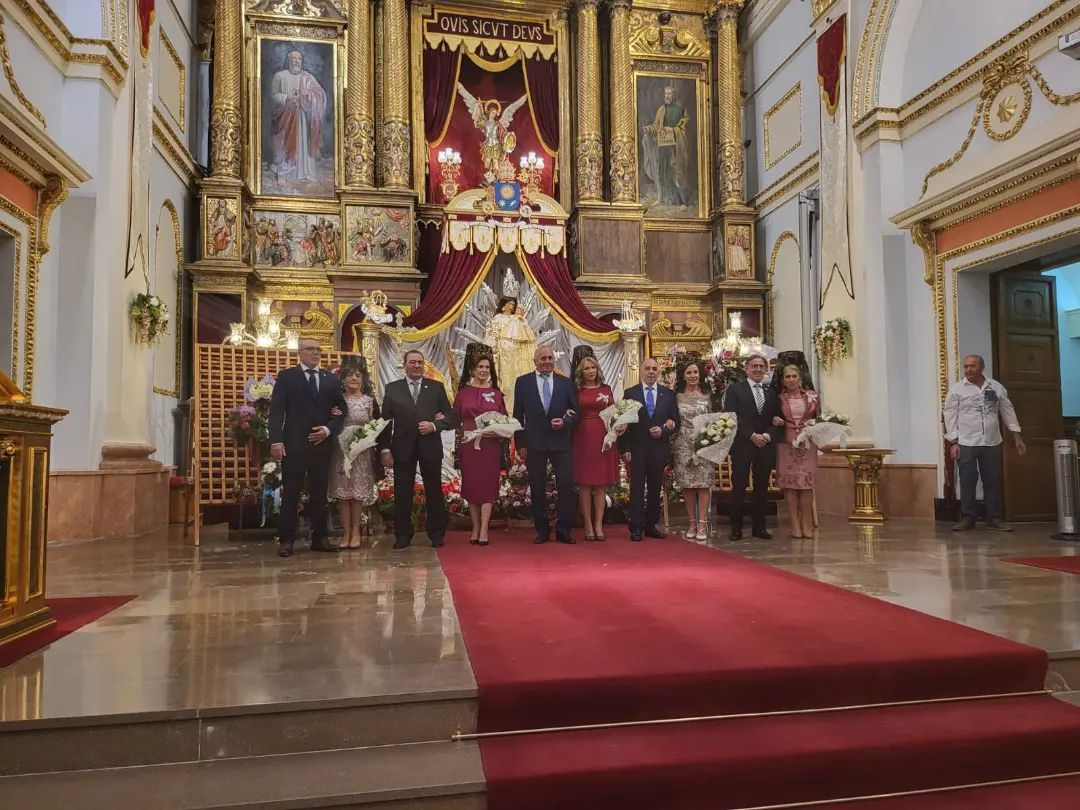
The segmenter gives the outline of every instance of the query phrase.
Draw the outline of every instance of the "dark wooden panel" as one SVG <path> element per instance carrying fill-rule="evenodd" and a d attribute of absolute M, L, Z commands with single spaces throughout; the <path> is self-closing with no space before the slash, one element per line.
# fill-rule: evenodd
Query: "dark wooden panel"
<path fill-rule="evenodd" d="M 1054 520 L 1056 513 L 1052 443 L 1062 432 L 1062 414 L 1054 279 L 1032 271 L 1004 271 L 994 276 L 992 287 L 995 345 L 994 377 L 1006 387 L 1017 412 L 1028 451 L 1023 458 L 1019 455 L 1007 433 L 1003 451 L 1003 499 L 1006 518 L 1021 521 Z"/>
<path fill-rule="evenodd" d="M 684 232 L 650 231 L 646 235 L 646 274 L 651 281 L 661 283 L 710 283 L 710 235 L 703 232 Z"/>
<path fill-rule="evenodd" d="M 581 219 L 578 248 L 583 259 L 581 271 L 586 274 L 617 275 L 635 275 L 640 273 L 642 222 L 618 220 Z"/>

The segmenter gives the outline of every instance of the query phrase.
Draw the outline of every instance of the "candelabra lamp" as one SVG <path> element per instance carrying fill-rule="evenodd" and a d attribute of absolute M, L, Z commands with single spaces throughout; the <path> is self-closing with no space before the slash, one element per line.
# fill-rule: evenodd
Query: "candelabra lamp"
<path fill-rule="evenodd" d="M 539 186 L 542 179 L 545 163 L 542 157 L 538 157 L 533 151 L 520 157 L 518 179 L 526 195 L 539 192 Z"/>
<path fill-rule="evenodd" d="M 460 185 L 460 178 L 462 162 L 460 153 L 451 148 L 445 148 L 438 153 L 437 158 L 441 173 L 441 189 L 447 202 L 457 195 Z"/>
<path fill-rule="evenodd" d="M 270 301 L 260 300 L 257 306 L 255 325 L 250 330 L 245 323 L 230 323 L 230 333 L 225 342 L 235 346 L 253 346 L 261 348 L 282 348 L 290 350 L 299 349 L 299 333 L 294 330 L 283 330 L 279 319 L 272 314 Z"/>

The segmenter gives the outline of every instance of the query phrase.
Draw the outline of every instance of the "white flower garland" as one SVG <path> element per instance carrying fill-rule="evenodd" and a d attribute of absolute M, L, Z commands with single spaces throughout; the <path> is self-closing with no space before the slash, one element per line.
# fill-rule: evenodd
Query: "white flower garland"
<path fill-rule="evenodd" d="M 818 361 L 822 368 L 828 370 L 837 360 L 852 356 L 853 339 L 851 325 L 845 318 L 834 318 L 823 323 L 814 329 L 812 337 Z"/>

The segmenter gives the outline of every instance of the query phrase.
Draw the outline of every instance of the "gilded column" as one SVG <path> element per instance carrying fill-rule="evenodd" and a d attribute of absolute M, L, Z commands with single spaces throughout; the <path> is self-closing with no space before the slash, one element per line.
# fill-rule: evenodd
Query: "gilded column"
<path fill-rule="evenodd" d="M 409 80 L 409 41 L 407 0 L 384 0 L 384 57 L 383 117 L 381 124 L 380 160 L 384 185 L 388 188 L 407 189 L 411 187 L 411 169 L 410 164 L 411 144 Z"/>
<path fill-rule="evenodd" d="M 610 0 L 611 23 L 610 28 L 611 121 L 610 172 L 612 198 L 614 202 L 637 202 L 637 159 L 632 62 L 629 51 L 630 31 L 629 20 L 631 0 Z"/>
<path fill-rule="evenodd" d="M 601 134 L 600 91 L 600 46 L 598 34 L 598 0 L 577 0 L 577 32 L 576 36 L 577 66 L 577 118 L 576 161 L 577 197 L 579 201 L 602 200 L 603 190 L 602 174 L 603 170 L 603 150 Z"/>
<path fill-rule="evenodd" d="M 374 187 L 375 137 L 371 72 L 371 11 L 370 0 L 349 0 L 348 13 L 348 82 L 345 99 L 346 115 L 344 125 L 345 182 L 347 186 L 369 188 Z"/>
<path fill-rule="evenodd" d="M 745 0 L 713 0 L 712 7 L 713 22 L 717 32 L 717 52 L 716 56 L 718 97 L 717 159 L 720 189 L 719 199 L 722 210 L 734 206 L 742 206 L 745 202 L 744 157 L 741 117 L 742 106 L 741 83 L 741 63 L 737 35 L 738 17 Z"/>
<path fill-rule="evenodd" d="M 232 0 L 216 0 L 216 22 L 214 34 L 213 79 L 213 102 L 210 119 L 211 153 L 212 175 L 217 178 L 241 178 L 241 79 L 243 54 L 242 45 L 242 4 Z"/>

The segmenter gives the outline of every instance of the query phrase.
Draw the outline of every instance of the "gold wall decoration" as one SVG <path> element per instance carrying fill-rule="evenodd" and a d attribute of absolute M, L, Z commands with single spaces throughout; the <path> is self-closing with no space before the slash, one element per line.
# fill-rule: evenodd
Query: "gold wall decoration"
<path fill-rule="evenodd" d="M 813 0 L 813 14 L 815 19 L 818 17 L 833 4 L 837 0 Z"/>
<path fill-rule="evenodd" d="M 159 88 L 158 97 L 174 119 L 181 132 L 186 131 L 186 97 L 187 93 L 186 72 L 186 66 L 163 28 L 159 26 L 160 41 L 165 55 L 170 63 L 175 67 L 177 79 L 177 109 L 173 108 L 168 100 L 161 93 Z"/>
<path fill-rule="evenodd" d="M 710 51 L 701 16 L 691 14 L 674 14 L 668 11 L 656 11 L 634 10 L 630 15 L 630 53 L 635 56 L 657 56 L 679 58 L 708 59 Z"/>
<path fill-rule="evenodd" d="M 50 175 L 47 180 L 45 189 L 40 193 L 39 203 L 40 207 L 38 253 L 39 258 L 47 254 L 52 249 L 48 239 L 51 218 L 56 209 L 67 199 L 69 192 L 67 181 L 58 175 Z"/>
<path fill-rule="evenodd" d="M 753 280 L 755 275 L 754 262 L 754 249 L 752 229 L 749 224 L 727 224 L 725 231 L 725 278 L 736 280 Z"/>
<path fill-rule="evenodd" d="M 638 160 L 636 138 L 636 124 L 634 118 L 634 83 L 629 45 L 629 30 L 630 0 L 612 0 L 610 7 L 610 52 L 611 138 L 609 159 L 612 200 L 616 202 L 637 202 Z"/>
<path fill-rule="evenodd" d="M 11 351 L 11 375 L 13 379 L 18 377 L 18 367 L 21 331 L 20 312 L 21 277 L 23 273 L 22 260 L 22 251 L 23 237 L 21 233 L 0 221 L 0 233 L 5 234 L 14 240 L 14 268 L 12 286 L 13 303 L 12 308 Z"/>
<path fill-rule="evenodd" d="M 1027 50 L 1010 52 L 991 63 L 982 74 L 982 88 L 965 138 L 952 156 L 931 168 L 923 180 L 921 195 L 926 194 L 932 178 L 952 167 L 962 158 L 973 141 L 981 120 L 988 136 L 999 141 L 1008 140 L 1016 134 L 1026 121 L 1031 105 L 1030 76 L 1050 103 L 1060 106 L 1068 106 L 1080 100 L 1080 92 L 1061 96 L 1052 89 L 1042 73 L 1031 61 Z"/>
<path fill-rule="evenodd" d="M 153 392 L 166 396 L 179 397 L 181 384 L 183 339 L 183 320 L 180 316 L 183 307 L 184 259 L 181 224 L 177 207 L 171 199 L 165 199 L 160 208 L 168 212 L 173 233 L 174 249 L 176 264 L 176 281 L 177 289 L 175 307 L 171 325 L 175 332 L 174 373 L 174 384 L 172 389 L 165 389 L 155 386 Z"/>
<path fill-rule="evenodd" d="M 206 196 L 203 201 L 204 213 L 204 257 L 220 259 L 240 260 L 241 233 L 238 198 Z"/>
<path fill-rule="evenodd" d="M 429 48 L 438 48 L 444 45 L 451 51 L 461 48 L 466 52 L 511 58 L 515 58 L 520 54 L 526 58 L 540 57 L 551 60 L 557 51 L 557 35 L 550 18 L 532 18 L 521 15 L 503 16 L 485 11 L 478 13 L 455 9 L 437 8 L 432 15 L 424 19 L 422 27 L 423 41 Z"/>
<path fill-rule="evenodd" d="M 46 119 L 38 107 L 34 105 L 21 89 L 15 76 L 11 58 L 7 46 L 5 23 L 5 18 L 0 12 L 0 58 L 2 62 L 4 74 L 13 93 L 23 107 L 28 112 L 40 123 L 42 127 L 46 127 Z"/>
<path fill-rule="evenodd" d="M 251 233 L 249 237 L 254 267 L 310 268 L 319 267 L 335 267 L 341 263 L 342 236 L 339 212 L 260 209 L 251 212 Z"/>
<path fill-rule="evenodd" d="M 766 112 L 763 118 L 763 133 L 765 164 L 767 170 L 771 169 L 800 146 L 802 142 L 802 100 L 801 83 L 797 83 L 774 104 Z M 792 114 L 794 118 L 794 134 L 789 131 Z M 781 126 L 777 127 L 776 119 L 781 116 Z M 774 145 L 773 138 L 780 139 L 780 143 Z"/>
<path fill-rule="evenodd" d="M 35 358 L 36 326 L 36 312 L 38 281 L 41 258 L 38 228 L 39 220 L 0 196 L 0 208 L 22 224 L 26 228 L 27 253 L 25 273 L 26 277 L 26 288 L 22 306 L 24 314 L 21 326 L 24 338 L 22 390 L 29 399 L 32 395 Z M 19 327 L 18 283 L 12 288 L 16 302 L 13 308 L 13 377 L 17 376 L 17 362 L 18 336 L 14 333 Z M 16 247 L 17 271 L 20 249 L 20 237 L 16 235 Z M 7 162 L 0 160 L 0 166 Z"/>

